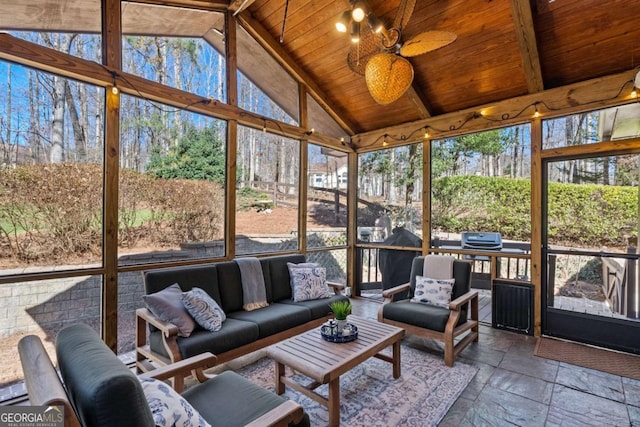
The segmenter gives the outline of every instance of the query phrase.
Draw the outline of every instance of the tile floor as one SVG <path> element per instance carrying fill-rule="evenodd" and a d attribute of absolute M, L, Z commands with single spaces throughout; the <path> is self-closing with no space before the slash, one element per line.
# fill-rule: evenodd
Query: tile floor
<path fill-rule="evenodd" d="M 530 336 L 494 329 L 486 325 L 481 325 L 479 343 L 473 343 L 462 352 L 459 361 L 479 367 L 478 373 L 441 422 L 440 426 L 640 426 L 640 381 L 626 378 L 538 357 L 533 355 L 536 339 Z M 353 298 L 353 312 L 357 315 L 376 318 L 380 304 L 374 301 Z M 442 347 L 434 341 L 408 336 L 406 340 L 431 352 L 442 353 Z"/>

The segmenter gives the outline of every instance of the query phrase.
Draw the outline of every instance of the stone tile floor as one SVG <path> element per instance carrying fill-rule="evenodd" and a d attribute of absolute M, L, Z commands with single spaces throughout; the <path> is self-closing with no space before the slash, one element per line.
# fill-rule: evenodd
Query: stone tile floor
<path fill-rule="evenodd" d="M 533 337 L 491 328 L 487 325 L 481 325 L 479 343 L 473 343 L 463 351 L 457 361 L 477 366 L 479 370 L 475 377 L 441 422 L 440 426 L 635 426 L 640 426 L 640 381 L 538 357 L 533 354 L 537 339 Z M 376 318 L 379 306 L 378 302 L 362 299 L 352 299 L 354 307 L 353 314 Z M 406 340 L 431 352 L 442 354 L 442 347 L 434 341 L 408 336 Z"/>

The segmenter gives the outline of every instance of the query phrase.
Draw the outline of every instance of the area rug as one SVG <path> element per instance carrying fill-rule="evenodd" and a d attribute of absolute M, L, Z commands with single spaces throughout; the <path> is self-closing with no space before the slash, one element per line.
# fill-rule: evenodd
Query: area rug
<path fill-rule="evenodd" d="M 563 362 L 621 376 L 640 380 L 640 356 L 616 352 L 571 342 L 555 339 L 542 337 L 538 339 L 534 352 L 534 355 L 545 358 Z"/>
<path fill-rule="evenodd" d="M 441 357 L 435 356 L 420 350 L 403 345 L 401 351 L 401 378 L 393 379 L 391 364 L 374 358 L 370 359 L 343 375 L 340 380 L 341 394 L 341 426 L 436 426 L 441 420 L 475 375 L 478 368 L 457 361 L 453 367 L 446 367 Z M 236 371 L 248 379 L 273 391 L 275 378 L 274 362 L 266 357 Z M 328 426 L 328 411 L 324 406 L 287 386 L 284 396 L 301 404 L 310 417 L 312 426 Z M 297 382 L 307 384 L 312 381 L 287 369 L 287 376 L 293 376 Z M 324 385 L 315 390 L 324 396 L 328 396 L 327 386 Z"/>

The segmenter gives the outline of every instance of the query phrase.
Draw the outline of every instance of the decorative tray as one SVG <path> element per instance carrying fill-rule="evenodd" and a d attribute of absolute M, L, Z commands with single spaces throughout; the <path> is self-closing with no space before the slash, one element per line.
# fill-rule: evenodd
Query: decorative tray
<path fill-rule="evenodd" d="M 348 323 L 343 331 L 338 331 L 336 325 L 327 325 L 329 324 L 322 325 L 320 330 L 322 338 L 327 341 L 335 343 L 344 343 L 354 341 L 358 336 L 358 327 L 350 323 Z M 348 330 L 349 334 L 344 334 L 344 330 Z"/>

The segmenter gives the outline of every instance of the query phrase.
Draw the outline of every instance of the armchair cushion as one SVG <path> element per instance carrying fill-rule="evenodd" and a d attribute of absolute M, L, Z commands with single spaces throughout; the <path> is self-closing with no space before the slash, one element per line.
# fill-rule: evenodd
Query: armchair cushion
<path fill-rule="evenodd" d="M 451 301 L 452 289 L 456 279 L 434 279 L 422 276 L 417 276 L 414 296 L 410 301 L 416 303 L 429 304 L 447 309 Z"/>
<path fill-rule="evenodd" d="M 224 321 L 226 320 L 226 315 L 213 298 L 212 298 L 202 289 L 195 287 L 191 290 L 183 293 L 181 297 L 185 308 L 200 326 L 209 331 L 216 332 L 220 330 Z"/>
<path fill-rule="evenodd" d="M 243 426 L 282 403 L 283 398 L 268 390 L 260 387 L 232 371 L 225 371 L 214 378 L 192 388 L 188 388 L 182 395 L 205 419 L 216 420 L 216 425 L 228 427 L 238 427 Z M 308 416 L 306 413 L 300 426 L 310 426 Z M 213 400 L 211 396 L 217 396 Z"/>
<path fill-rule="evenodd" d="M 157 317 L 162 321 L 171 323 L 177 326 L 179 331 L 178 335 L 184 337 L 189 337 L 195 328 L 195 324 L 194 320 L 184 307 L 181 297 L 183 291 L 178 284 L 174 284 L 158 292 L 146 295 L 143 295 L 143 300 L 147 308 Z"/>
<path fill-rule="evenodd" d="M 408 299 L 390 303 L 383 305 L 383 318 L 423 328 L 440 332 L 444 332 L 451 311 L 445 308 L 427 304 L 417 304 L 413 303 Z M 466 318 L 466 312 L 464 317 Z"/>
<path fill-rule="evenodd" d="M 156 427 L 211 427 L 195 408 L 194 408 L 169 385 L 162 381 L 151 378 L 139 378 L 146 398 L 152 413 Z"/>

